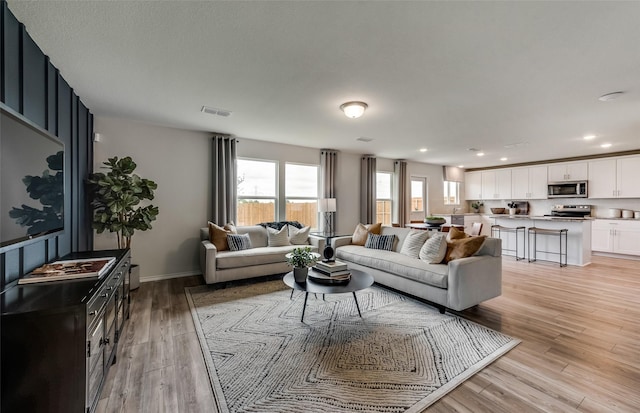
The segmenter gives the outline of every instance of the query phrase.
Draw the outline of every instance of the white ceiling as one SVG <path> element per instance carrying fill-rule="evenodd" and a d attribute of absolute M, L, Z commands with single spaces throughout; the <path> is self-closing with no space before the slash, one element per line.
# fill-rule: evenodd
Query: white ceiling
<path fill-rule="evenodd" d="M 463 164 L 469 168 L 499 165 L 503 156 L 508 164 L 640 149 L 640 2 L 522 1 L 513 2 L 291 1 L 202 1 L 8 1 L 11 10 L 95 115 L 122 117 L 179 128 L 227 133 L 247 138 L 449 165 Z M 347 119 L 337 107 L 348 100 L 363 100 L 370 105 L 363 118 Z M 201 113 L 202 105 L 233 111 L 227 119 Z M 601 103 L 597 97 L 616 90 L 626 92 L 619 100 Z M 474 147 L 487 153 L 482 159 L 467 149 Z M 592 133 L 598 137 L 586 143 L 581 137 Z M 355 140 L 358 136 L 374 139 L 368 143 Z M 599 146 L 606 141 L 613 145 L 606 150 Z"/>

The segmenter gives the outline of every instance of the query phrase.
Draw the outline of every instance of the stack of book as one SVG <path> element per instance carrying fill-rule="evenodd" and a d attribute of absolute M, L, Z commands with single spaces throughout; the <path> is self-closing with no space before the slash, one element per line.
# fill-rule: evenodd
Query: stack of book
<path fill-rule="evenodd" d="M 347 264 L 339 261 L 328 262 L 318 261 L 313 268 L 313 270 L 331 278 L 337 280 L 350 280 L 350 272 L 347 266 Z"/>

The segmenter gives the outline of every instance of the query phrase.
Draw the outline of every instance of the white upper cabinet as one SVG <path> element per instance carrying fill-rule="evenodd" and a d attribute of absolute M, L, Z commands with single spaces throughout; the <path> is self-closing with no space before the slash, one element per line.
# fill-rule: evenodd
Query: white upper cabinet
<path fill-rule="evenodd" d="M 465 175 L 465 200 L 479 200 L 483 199 L 482 195 L 482 176 L 481 172 L 466 172 Z"/>
<path fill-rule="evenodd" d="M 482 177 L 481 181 L 482 185 L 482 199 L 487 200 L 503 200 L 511 198 L 511 169 L 498 169 L 494 170 L 484 171 L 481 173 Z"/>
<path fill-rule="evenodd" d="M 640 156 L 611 158 L 589 161 L 588 166 L 588 175 L 589 183 L 588 192 L 589 198 L 640 198 L 640 186 L 637 182 L 640 177 Z"/>
<path fill-rule="evenodd" d="M 516 199 L 547 199 L 547 165 L 544 166 L 539 166 L 515 168 L 511 169 L 511 175 L 512 189 L 511 198 Z"/>
<path fill-rule="evenodd" d="M 552 182 L 573 181 L 588 180 L 588 162 L 565 162 L 567 163 L 548 164 L 548 181 Z"/>

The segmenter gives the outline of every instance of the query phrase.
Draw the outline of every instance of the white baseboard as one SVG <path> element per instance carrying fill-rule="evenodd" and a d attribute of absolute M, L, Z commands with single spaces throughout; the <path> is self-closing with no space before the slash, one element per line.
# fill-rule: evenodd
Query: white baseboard
<path fill-rule="evenodd" d="M 192 271 L 190 272 L 173 273 L 169 274 L 155 275 L 150 276 L 140 277 L 140 283 L 148 282 L 166 280 L 175 278 L 179 278 L 197 275 L 201 275 L 201 271 Z"/>

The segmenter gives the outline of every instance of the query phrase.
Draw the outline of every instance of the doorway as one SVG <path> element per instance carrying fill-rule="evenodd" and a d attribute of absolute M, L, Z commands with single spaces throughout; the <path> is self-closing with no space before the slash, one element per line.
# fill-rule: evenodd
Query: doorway
<path fill-rule="evenodd" d="M 410 221 L 413 222 L 423 222 L 424 218 L 429 215 L 428 206 L 428 179 L 424 177 L 411 176 L 410 181 Z"/>

